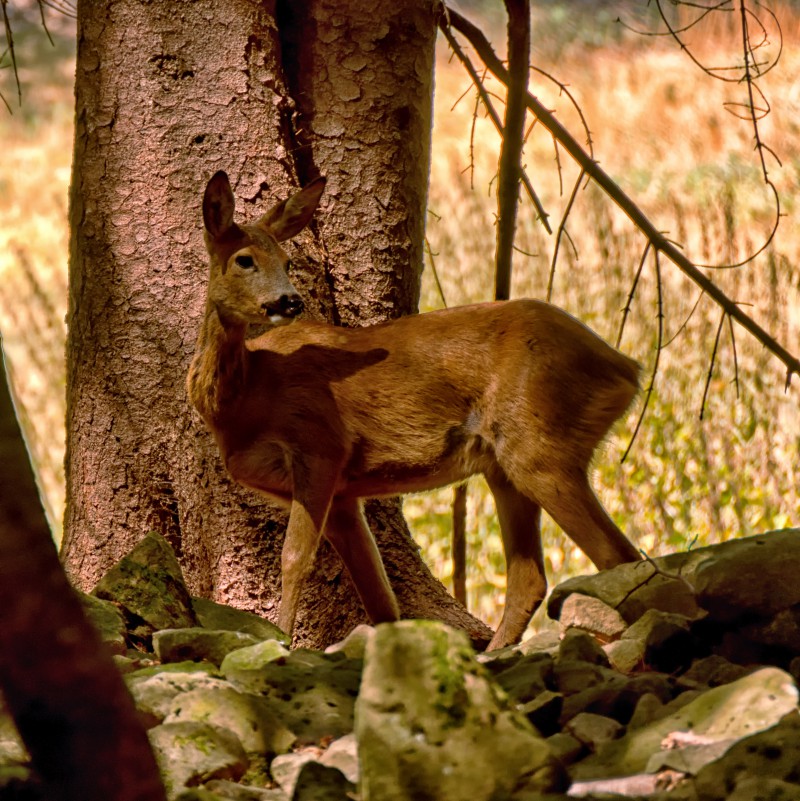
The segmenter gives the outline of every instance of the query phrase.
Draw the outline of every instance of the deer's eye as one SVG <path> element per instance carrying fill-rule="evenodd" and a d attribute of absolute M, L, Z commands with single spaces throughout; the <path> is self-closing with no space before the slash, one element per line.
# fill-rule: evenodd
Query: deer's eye
<path fill-rule="evenodd" d="M 255 266 L 252 256 L 243 254 L 236 256 L 235 261 L 236 265 L 242 268 L 247 269 L 251 269 Z"/>

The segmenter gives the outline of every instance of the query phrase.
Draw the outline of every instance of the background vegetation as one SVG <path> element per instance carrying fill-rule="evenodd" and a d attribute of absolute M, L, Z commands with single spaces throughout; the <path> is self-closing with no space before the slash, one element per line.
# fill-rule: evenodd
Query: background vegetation
<path fill-rule="evenodd" d="M 800 522 L 800 418 L 797 385 L 784 394 L 781 365 L 737 329 L 738 398 L 730 333 L 724 330 L 702 422 L 698 417 L 720 312 L 674 269 L 665 265 L 665 342 L 680 332 L 662 354 L 655 392 L 643 427 L 625 463 L 619 463 L 638 416 L 637 407 L 620 426 L 597 465 L 595 487 L 612 516 L 642 548 L 652 555 Z M 638 28 L 652 24 L 644 3 L 547 3 L 535 3 L 532 62 L 570 86 L 592 131 L 596 157 L 653 219 L 699 263 L 727 263 L 751 253 L 767 235 L 772 212 L 753 153 L 751 127 L 724 111 L 724 102 L 741 99 L 742 88 L 715 83 L 700 73 L 670 40 L 636 36 L 615 21 L 618 14 Z M 67 250 L 66 198 L 71 154 L 73 49 L 69 21 L 61 19 L 50 48 L 35 16 L 14 28 L 25 94 L 23 106 L 0 118 L 0 324 L 54 530 L 59 532 L 63 501 L 64 332 Z M 490 122 L 473 116 L 474 94 L 468 80 L 441 43 L 439 50 L 428 241 L 448 305 L 491 299 L 493 289 L 494 211 L 492 184 L 499 146 Z M 800 229 L 794 204 L 800 168 L 800 86 L 799 11 L 792 5 L 775 6 L 787 44 L 779 67 L 760 83 L 774 109 L 761 128 L 765 139 L 783 160 L 783 168 L 772 170 L 786 214 L 775 242 L 754 263 L 742 269 L 713 273 L 713 278 L 788 348 L 796 352 L 800 338 Z M 591 187 L 579 192 L 569 223 L 570 242 L 563 242 L 552 298 L 613 342 L 644 244 L 627 220 Z M 471 608 L 493 625 L 503 601 L 504 571 L 500 538 L 490 496 L 480 480 L 471 482 L 468 505 L 468 593 Z M 406 500 L 409 523 L 436 575 L 450 581 L 450 504 L 451 490 Z M 525 204 L 520 218 L 513 295 L 545 297 L 554 242 Z M 562 153 L 560 176 L 552 142 L 534 127 L 525 152 L 528 171 L 556 228 L 577 174 Z M 621 346 L 650 369 L 656 350 L 657 308 L 652 270 L 644 271 Z M 584 556 L 545 521 L 547 566 L 552 583 L 590 568 Z M 694 42 L 719 63 L 737 63 L 738 31 L 718 15 Z M 579 119 L 549 79 L 534 73 L 531 88 L 576 132 Z M 422 310 L 443 305 L 431 268 L 423 278 Z M 8 70 L 0 73 L 0 90 L 12 102 L 15 93 Z M 489 13 L 488 25 L 499 32 L 503 17 Z"/>

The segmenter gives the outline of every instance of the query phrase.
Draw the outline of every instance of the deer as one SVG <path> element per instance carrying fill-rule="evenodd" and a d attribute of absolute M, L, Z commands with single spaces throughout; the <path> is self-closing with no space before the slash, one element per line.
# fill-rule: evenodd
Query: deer
<path fill-rule="evenodd" d="M 323 535 L 342 558 L 372 624 L 399 620 L 400 611 L 375 541 L 363 514 L 363 500 L 433 490 L 482 473 L 494 497 L 506 562 L 506 599 L 500 623 L 487 648 L 491 650 L 518 643 L 547 590 L 539 517 L 543 508 L 600 570 L 642 558 L 606 512 L 588 482 L 594 452 L 637 395 L 640 366 L 565 311 L 541 300 L 515 299 L 439 310 L 352 329 L 302 317 L 304 302 L 288 277 L 289 257 L 280 244 L 298 234 L 311 220 L 325 187 L 325 178 L 316 179 L 250 224 L 234 222 L 235 200 L 228 175 L 220 170 L 206 184 L 202 209 L 210 271 L 205 310 L 187 380 L 189 398 L 213 435 L 231 478 L 289 508 L 289 517 L 281 557 L 281 595 L 277 625 L 291 637 L 304 584 Z M 250 325 L 261 325 L 263 332 L 248 338 Z"/>

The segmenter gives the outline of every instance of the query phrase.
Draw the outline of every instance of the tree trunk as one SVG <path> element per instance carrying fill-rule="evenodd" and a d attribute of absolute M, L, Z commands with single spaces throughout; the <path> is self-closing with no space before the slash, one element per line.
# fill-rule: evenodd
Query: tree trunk
<path fill-rule="evenodd" d="M 252 218 L 321 172 L 329 179 L 318 220 L 296 241 L 293 279 L 315 314 L 349 325 L 371 322 L 415 309 L 420 272 L 430 133 L 432 60 L 436 21 L 429 1 L 287 3 L 279 8 L 252 0 L 143 4 L 129 0 L 79 3 L 79 41 L 76 80 L 76 139 L 71 201 L 72 230 L 68 359 L 67 507 L 63 556 L 75 583 L 87 589 L 151 528 L 164 533 L 179 554 L 191 592 L 275 618 L 279 596 L 279 570 L 284 520 L 268 502 L 228 480 L 213 442 L 187 403 L 184 382 L 204 304 L 207 270 L 199 208 L 206 179 L 219 168 L 231 174 L 239 208 Z M 481 641 L 488 632 L 453 603 L 421 562 L 396 505 L 370 504 L 372 518 L 404 615 L 444 617 Z M 300 641 L 319 647 L 342 636 L 365 616 L 338 558 L 324 545 L 297 624 Z"/>
<path fill-rule="evenodd" d="M 129 694 L 111 658 L 86 617 L 79 600 L 64 576 L 44 513 L 21 432 L 16 419 L 2 353 L 0 349 L 0 509 L 0 688 L 43 785 L 43 796 L 54 801 L 162 801 L 166 798 L 152 751 Z"/>

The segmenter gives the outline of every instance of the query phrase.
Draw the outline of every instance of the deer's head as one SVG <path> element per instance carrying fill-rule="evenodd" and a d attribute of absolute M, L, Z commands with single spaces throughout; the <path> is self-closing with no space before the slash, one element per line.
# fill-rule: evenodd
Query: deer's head
<path fill-rule="evenodd" d="M 279 243 L 296 235 L 307 225 L 317 207 L 325 185 L 325 178 L 319 178 L 294 195 L 275 206 L 253 224 L 239 225 L 234 221 L 235 200 L 227 174 L 220 170 L 209 180 L 203 199 L 203 216 L 206 234 L 205 238 L 211 264 L 209 299 L 215 306 L 222 320 L 234 323 L 265 323 L 280 325 L 290 322 L 303 311 L 303 302 L 288 277 L 289 258 Z"/>

